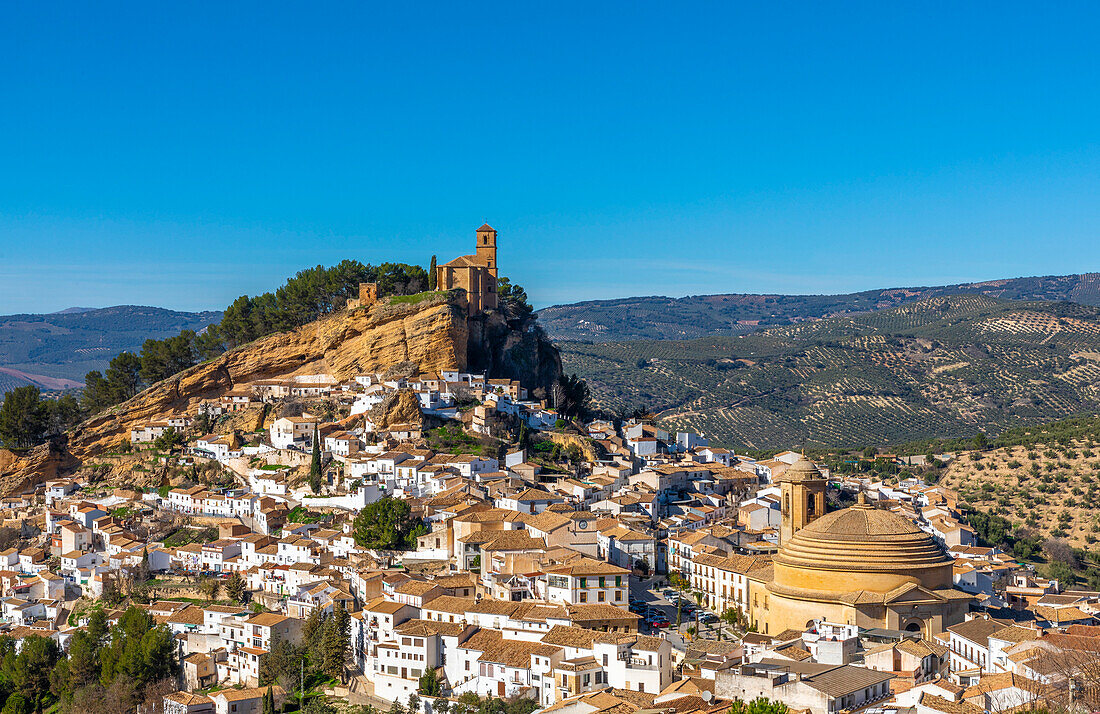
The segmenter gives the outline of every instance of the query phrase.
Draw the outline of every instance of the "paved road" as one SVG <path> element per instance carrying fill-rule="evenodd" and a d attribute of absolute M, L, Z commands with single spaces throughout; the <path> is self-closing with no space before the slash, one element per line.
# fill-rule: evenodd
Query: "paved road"
<path fill-rule="evenodd" d="M 639 629 L 646 634 L 666 634 L 673 646 L 681 650 L 686 649 L 685 635 L 689 626 L 697 625 L 695 617 L 708 611 L 697 609 L 690 618 L 682 613 L 681 627 L 676 628 L 676 609 L 675 600 L 666 595 L 664 591 L 672 588 L 658 587 L 656 584 L 665 582 L 665 576 L 657 576 L 645 579 L 631 579 L 631 599 L 641 599 L 651 608 L 661 611 L 672 625 L 668 628 L 652 628 L 642 622 Z M 702 625 L 699 629 L 699 636 L 706 639 L 717 639 L 717 623 L 713 625 Z M 724 639 L 731 637 L 732 633 L 728 626 L 723 626 Z M 684 597 L 694 606 L 689 594 Z"/>

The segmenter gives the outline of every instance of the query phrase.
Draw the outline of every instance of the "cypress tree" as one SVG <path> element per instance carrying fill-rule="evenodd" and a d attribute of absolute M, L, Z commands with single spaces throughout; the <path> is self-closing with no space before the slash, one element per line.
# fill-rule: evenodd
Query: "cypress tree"
<path fill-rule="evenodd" d="M 344 668 L 350 646 L 350 616 L 341 604 L 335 604 L 333 615 L 326 622 L 326 628 L 324 640 L 324 671 L 329 675 L 343 680 Z"/>
<path fill-rule="evenodd" d="M 146 582 L 150 580 L 152 576 L 150 567 L 148 550 L 146 547 L 143 551 L 142 559 L 138 569 L 138 576 L 137 578 L 139 582 Z"/>
<path fill-rule="evenodd" d="M 437 270 L 437 257 L 433 254 L 430 261 L 430 265 L 428 273 L 428 284 L 429 290 L 434 291 L 437 289 L 437 279 L 436 274 Z"/>
<path fill-rule="evenodd" d="M 315 425 L 313 438 L 312 457 L 310 469 L 309 482 L 311 489 L 315 494 L 321 492 L 321 458 L 319 444 L 319 437 L 317 425 Z"/>

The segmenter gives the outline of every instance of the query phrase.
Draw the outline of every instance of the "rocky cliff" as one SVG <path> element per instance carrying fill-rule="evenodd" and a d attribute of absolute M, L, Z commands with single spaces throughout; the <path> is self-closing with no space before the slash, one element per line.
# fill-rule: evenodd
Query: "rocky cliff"
<path fill-rule="evenodd" d="M 539 325 L 535 314 L 509 319 L 503 310 L 495 310 L 468 319 L 467 362 L 470 371 L 485 372 L 492 378 L 506 378 L 519 381 L 530 390 L 534 398 L 544 398 L 563 373 L 559 351 L 547 337 Z"/>
<path fill-rule="evenodd" d="M 302 374 L 328 373 L 343 381 L 357 374 L 384 371 L 398 362 L 412 362 L 424 371 L 466 368 L 467 319 L 459 308 L 440 299 L 411 304 L 381 304 L 336 313 L 291 332 L 275 334 L 229 351 L 212 360 L 189 369 L 155 385 L 131 399 L 91 418 L 75 430 L 68 442 L 70 453 L 82 459 L 127 440 L 131 428 L 144 422 L 161 419 L 172 413 L 192 413 L 202 400 L 215 398 L 241 384 Z"/>
<path fill-rule="evenodd" d="M 80 462 L 69 454 L 63 447 L 55 443 L 47 443 L 34 448 L 24 454 L 19 455 L 4 449 L 0 449 L 0 494 L 5 495 L 19 494 L 44 481 L 53 479 L 79 468 Z"/>
<path fill-rule="evenodd" d="M 379 304 L 335 313 L 292 332 L 272 335 L 232 350 L 150 387 L 131 399 L 89 419 L 70 433 L 66 447 L 50 446 L 34 458 L 0 458 L 0 494 L 17 492 L 37 481 L 77 469 L 83 461 L 112 450 L 129 437 L 130 429 L 142 423 L 163 419 L 172 414 L 193 413 L 202 400 L 215 399 L 233 388 L 260 380 L 284 378 L 300 374 L 329 373 L 342 380 L 364 373 L 384 372 L 395 367 L 430 372 L 446 370 L 485 370 L 490 377 L 518 379 L 531 390 L 548 390 L 560 375 L 560 360 L 556 348 L 546 340 L 532 316 L 510 321 L 499 311 L 468 318 L 463 308 L 440 297 L 415 303 Z"/>

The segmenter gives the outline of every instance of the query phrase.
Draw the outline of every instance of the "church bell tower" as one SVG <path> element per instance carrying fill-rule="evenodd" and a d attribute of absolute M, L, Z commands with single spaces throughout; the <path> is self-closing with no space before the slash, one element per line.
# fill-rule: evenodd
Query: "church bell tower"
<path fill-rule="evenodd" d="M 486 223 L 476 230 L 476 256 L 484 261 L 495 282 L 497 275 L 497 232 Z"/>
<path fill-rule="evenodd" d="M 825 498 L 827 482 L 815 465 L 805 457 L 801 457 L 777 478 L 781 486 L 781 499 L 782 519 L 780 531 L 780 545 L 787 543 L 795 533 L 825 514 Z"/>

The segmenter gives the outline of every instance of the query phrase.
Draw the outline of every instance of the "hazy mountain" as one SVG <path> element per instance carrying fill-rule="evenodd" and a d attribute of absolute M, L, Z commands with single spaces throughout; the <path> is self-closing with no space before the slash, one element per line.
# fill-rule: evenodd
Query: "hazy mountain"
<path fill-rule="evenodd" d="M 98 308 L 86 307 L 70 307 L 48 314 L 58 315 L 73 314 L 92 311 Z"/>
<path fill-rule="evenodd" d="M 92 369 L 104 369 L 111 358 L 125 350 L 137 351 L 145 340 L 151 338 L 163 339 L 186 329 L 199 330 L 221 320 L 221 313 L 216 311 L 193 313 L 142 306 L 117 306 L 99 309 L 72 308 L 53 314 L 25 314 L 0 316 L 0 368 L 5 368 L 0 377 L 0 391 L 23 384 L 35 384 L 43 388 L 64 388 L 65 383 L 48 381 L 59 378 L 82 384 L 84 375 Z"/>
<path fill-rule="evenodd" d="M 794 324 L 827 317 L 886 309 L 936 296 L 955 294 L 977 294 L 1008 300 L 1068 301 L 1100 306 L 1100 272 L 1076 275 L 1018 278 L 943 286 L 881 289 L 841 295 L 774 295 L 728 294 L 692 296 L 681 298 L 656 297 L 635 297 L 552 306 L 539 311 L 540 324 L 553 339 L 607 342 L 644 339 L 689 339 L 712 335 L 742 334 L 768 327 Z"/>

